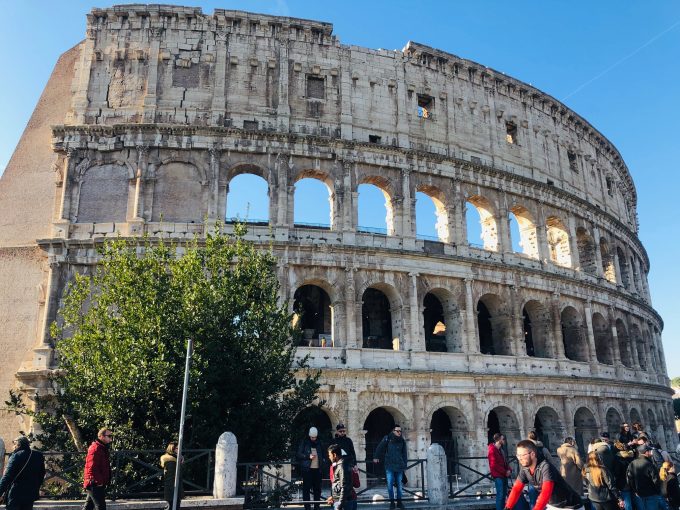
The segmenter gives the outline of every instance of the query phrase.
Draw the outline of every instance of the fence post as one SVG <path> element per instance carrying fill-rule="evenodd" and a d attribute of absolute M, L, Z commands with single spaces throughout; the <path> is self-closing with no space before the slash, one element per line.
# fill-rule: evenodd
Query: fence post
<path fill-rule="evenodd" d="M 428 498 L 431 505 L 446 505 L 448 501 L 447 472 L 447 461 L 445 452 L 442 446 L 435 443 L 430 446 L 427 451 L 427 480 Z"/>
<path fill-rule="evenodd" d="M 235 496 L 236 492 L 238 445 L 236 437 L 232 432 L 225 432 L 220 435 L 216 446 L 215 457 L 215 472 L 213 496 L 217 499 L 222 499 Z"/>

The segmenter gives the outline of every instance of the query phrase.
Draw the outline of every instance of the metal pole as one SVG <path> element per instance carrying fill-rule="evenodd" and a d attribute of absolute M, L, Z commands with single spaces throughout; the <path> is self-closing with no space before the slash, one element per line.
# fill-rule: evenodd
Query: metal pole
<path fill-rule="evenodd" d="M 179 433 L 177 455 L 176 470 L 175 474 L 173 498 L 172 510 L 177 510 L 178 506 L 178 498 L 180 490 L 181 476 L 182 453 L 184 433 L 187 399 L 188 394 L 189 376 L 191 358 L 193 351 L 193 339 L 188 339 L 184 380 L 182 401 Z"/>

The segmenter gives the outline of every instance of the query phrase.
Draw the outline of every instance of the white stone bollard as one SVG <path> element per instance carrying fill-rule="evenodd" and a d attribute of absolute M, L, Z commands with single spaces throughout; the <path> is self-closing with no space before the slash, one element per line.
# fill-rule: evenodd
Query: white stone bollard
<path fill-rule="evenodd" d="M 426 472 L 427 480 L 427 489 L 430 505 L 445 506 L 448 500 L 447 458 L 444 450 L 442 446 L 438 444 L 432 444 L 427 451 L 427 468 Z"/>
<path fill-rule="evenodd" d="M 236 436 L 230 432 L 225 432 L 220 435 L 216 446 L 215 461 L 215 471 L 213 495 L 215 499 L 222 499 L 234 497 L 236 493 L 238 446 Z"/>

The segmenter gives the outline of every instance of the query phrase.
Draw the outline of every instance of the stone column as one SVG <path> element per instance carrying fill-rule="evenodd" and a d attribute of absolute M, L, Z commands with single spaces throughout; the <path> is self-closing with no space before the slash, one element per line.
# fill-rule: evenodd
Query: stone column
<path fill-rule="evenodd" d="M 608 319 L 611 331 L 612 341 L 612 352 L 613 364 L 617 369 L 617 373 L 621 366 L 621 358 L 618 341 L 618 332 L 615 323 L 615 316 L 613 307 L 609 307 L 607 320 Z"/>
<path fill-rule="evenodd" d="M 49 270 L 47 277 L 47 287 L 39 290 L 38 300 L 42 307 L 41 319 L 39 325 L 39 333 L 40 345 L 33 349 L 33 369 L 46 370 L 51 368 L 54 352 L 51 344 L 50 325 L 55 319 L 57 314 L 60 295 L 61 261 L 50 255 Z"/>
<path fill-rule="evenodd" d="M 407 112 L 411 109 L 411 103 L 406 94 L 406 86 L 402 85 L 396 87 L 398 107 L 397 118 L 397 130 L 398 146 L 404 148 L 410 148 L 409 128 Z M 396 53 L 394 59 L 396 79 L 397 83 L 402 84 L 406 84 L 404 58 L 401 53 Z"/>
<path fill-rule="evenodd" d="M 66 117 L 73 116 L 73 123 L 77 125 L 85 124 L 85 115 L 90 104 L 88 97 L 88 91 L 90 80 L 97 29 L 89 26 L 86 31 L 86 39 L 81 45 L 79 60 L 76 68 L 78 71 L 74 79 L 72 87 L 74 88 L 71 113 Z"/>
<path fill-rule="evenodd" d="M 597 267 L 596 270 L 597 277 L 604 278 L 604 270 L 602 256 L 600 248 L 601 237 L 600 232 L 598 227 L 593 227 L 593 238 L 595 246 L 595 255 Z"/>
<path fill-rule="evenodd" d="M 597 358 L 595 340 L 593 328 L 592 323 L 592 315 L 591 300 L 587 300 L 585 307 L 585 316 L 587 331 L 588 344 L 590 352 L 590 364 L 597 364 L 598 362 Z"/>
<path fill-rule="evenodd" d="M 509 214 L 507 206 L 507 195 L 503 192 L 498 211 L 496 220 L 498 227 L 498 249 L 499 253 L 513 253 L 513 248 L 509 225 Z"/>
<path fill-rule="evenodd" d="M 568 229 L 570 252 L 571 250 L 571 267 L 575 269 L 577 268 L 581 268 L 580 255 L 579 257 L 577 238 L 575 223 L 575 220 L 573 216 L 569 216 L 567 228 Z"/>
<path fill-rule="evenodd" d="M 410 186 L 410 175 L 414 168 L 410 167 L 402 169 L 402 191 L 403 201 L 401 205 L 401 215 L 402 219 L 401 228 L 401 233 L 403 240 L 404 249 L 411 249 L 415 248 L 415 239 L 416 235 L 415 228 L 415 224 L 413 220 L 414 210 L 414 200 L 413 202 Z M 400 233 L 395 230 L 395 236 Z M 395 219 L 395 227 L 396 225 L 396 217 Z"/>
<path fill-rule="evenodd" d="M 332 336 L 333 347 L 347 347 L 347 321 L 346 304 L 345 299 L 341 298 L 332 303 L 331 310 L 331 338 Z"/>
<path fill-rule="evenodd" d="M 58 208 L 58 222 L 62 222 L 69 223 L 71 214 L 70 208 L 71 202 L 70 197 L 74 183 L 74 175 L 75 159 L 78 153 L 76 149 L 69 148 L 63 162 L 62 179 L 60 204 Z M 78 163 L 80 165 L 85 159 Z"/>
<path fill-rule="evenodd" d="M 418 281 L 419 273 L 409 273 L 410 282 L 409 293 L 410 326 L 409 331 L 409 338 L 403 350 L 420 351 L 426 351 L 424 334 L 421 325 L 421 315 L 419 311 Z"/>
<path fill-rule="evenodd" d="M 352 94 L 352 80 L 350 62 L 351 64 L 351 49 L 347 48 L 340 48 L 341 57 L 340 88 L 341 97 L 340 98 L 340 110 L 341 138 L 345 140 L 353 140 Z"/>
<path fill-rule="evenodd" d="M 138 145 L 137 148 L 137 166 L 133 182 L 132 191 L 132 196 L 128 198 L 132 202 L 128 209 L 130 212 L 126 221 L 140 222 L 144 222 L 143 213 L 143 178 L 146 173 L 148 158 L 148 146 Z"/>
<path fill-rule="evenodd" d="M 466 309 L 465 314 L 466 322 L 465 347 L 466 353 L 480 353 L 479 342 L 476 328 L 477 318 L 477 314 L 473 299 L 472 285 L 474 280 L 470 278 L 466 278 L 465 281 L 466 292 L 465 297 L 465 303 Z"/>
<path fill-rule="evenodd" d="M 512 285 L 510 289 L 512 312 L 511 311 L 512 327 L 512 334 L 514 338 L 512 343 L 513 347 L 513 354 L 516 356 L 521 356 L 525 357 L 528 355 L 524 338 L 523 310 L 521 308 L 521 299 L 519 295 L 519 287 Z"/>
<path fill-rule="evenodd" d="M 446 455 L 442 446 L 435 443 L 430 446 L 427 451 L 427 490 L 430 505 L 445 507 L 448 502 L 448 476 Z"/>
<path fill-rule="evenodd" d="M 537 249 L 538 249 L 539 259 L 542 264 L 548 263 L 550 260 L 550 254 L 548 245 L 546 221 L 545 214 L 543 210 L 542 202 L 539 202 L 536 227 Z"/>
<path fill-rule="evenodd" d="M 348 265 L 345 269 L 345 292 L 346 314 L 346 348 L 356 348 L 361 347 L 361 340 L 358 335 L 357 321 L 361 321 L 361 310 L 357 316 L 357 304 L 355 294 L 355 286 L 354 273 L 358 270 L 354 267 Z"/>
<path fill-rule="evenodd" d="M 156 122 L 157 98 L 158 64 L 159 63 L 160 41 L 163 29 L 160 27 L 154 27 L 149 29 L 150 43 L 148 59 L 148 74 L 146 92 L 143 102 L 143 117 L 145 123 L 150 124 Z"/>
<path fill-rule="evenodd" d="M 560 292 L 554 292 L 550 304 L 553 339 L 553 353 L 557 359 L 566 359 L 563 335 L 561 325 L 560 300 Z"/>
<path fill-rule="evenodd" d="M 236 494 L 237 471 L 238 445 L 237 440 L 234 434 L 230 432 L 225 432 L 220 435 L 216 446 L 215 459 L 215 470 L 213 496 L 216 499 L 222 499 L 234 497 Z"/>
<path fill-rule="evenodd" d="M 572 414 L 572 399 L 568 396 L 564 396 L 562 399 L 563 410 L 563 414 L 564 418 L 563 420 L 565 432 L 565 436 L 575 437 L 575 433 L 574 418 Z"/>
<path fill-rule="evenodd" d="M 228 34 L 225 28 L 218 28 L 215 32 L 215 59 L 214 70 L 213 93 L 211 104 L 211 117 L 210 121 L 213 126 L 223 126 L 226 104 L 226 97 L 225 93 L 227 66 L 227 44 Z"/>
<path fill-rule="evenodd" d="M 218 209 L 220 201 L 219 192 L 219 165 L 221 152 L 221 148 L 217 146 L 214 146 L 208 149 L 210 160 L 210 175 L 211 197 L 209 201 L 208 212 L 208 221 L 213 222 L 217 220 L 222 220 L 226 215 L 226 210 L 220 214 Z"/>
<path fill-rule="evenodd" d="M 453 191 L 452 195 L 453 199 L 453 214 L 452 218 L 453 228 L 453 243 L 458 247 L 467 247 L 467 237 L 465 213 L 465 201 L 461 194 L 460 187 L 460 181 L 454 179 L 453 184 Z"/>
<path fill-rule="evenodd" d="M 278 66 L 279 76 L 279 87 L 278 91 L 279 101 L 277 109 L 277 119 L 279 123 L 279 129 L 284 132 L 290 131 L 290 110 L 288 90 L 289 84 L 289 40 L 286 34 L 282 34 L 278 40 L 279 44 L 277 46 L 279 53 L 279 62 Z"/>

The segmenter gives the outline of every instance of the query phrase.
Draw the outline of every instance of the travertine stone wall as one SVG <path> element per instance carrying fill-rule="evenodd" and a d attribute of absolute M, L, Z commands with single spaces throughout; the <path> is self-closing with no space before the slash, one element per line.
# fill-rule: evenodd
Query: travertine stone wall
<path fill-rule="evenodd" d="M 85 39 L 73 53 L 70 105 L 53 125 L 51 145 L 42 140 L 39 150 L 50 151 L 50 185 L 40 193 L 41 207 L 51 210 L 38 224 L 44 233 L 31 233 L 31 283 L 42 292 L 20 297 L 28 330 L 8 329 L 3 345 L 34 345 L 34 351 L 12 365 L 15 380 L 1 383 L 37 390 L 55 365 L 46 326 L 54 318 L 65 286 L 76 271 L 91 271 L 97 264 L 96 244 L 109 237 L 142 235 L 193 238 L 225 218 L 230 180 L 243 173 L 259 174 L 268 184 L 269 225 L 251 225 L 247 237 L 273 249 L 278 258 L 282 299 L 291 299 L 303 285 L 315 285 L 327 293 L 330 311 L 323 323 L 324 339 L 298 349 L 324 372 L 325 409 L 332 422 L 344 421 L 365 455 L 365 421 L 373 409 L 384 408 L 405 428 L 412 458 L 425 456 L 436 411 L 446 412 L 460 454 L 480 454 L 487 441 L 487 422 L 492 410 L 513 444 L 532 428 L 537 415 L 553 450 L 565 434 L 584 439 L 638 416 L 668 446 L 676 444 L 661 339 L 663 322 L 652 307 L 647 279 L 649 259 L 637 236 L 636 193 L 629 172 L 615 147 L 583 118 L 540 90 L 473 62 L 410 41 L 401 52 L 341 45 L 328 23 L 220 10 L 209 16 L 194 8 L 130 5 L 91 11 Z M 328 186 L 331 205 L 330 228 L 312 228 L 294 224 L 295 182 L 312 177 Z M 372 183 L 385 192 L 388 214 L 386 235 L 367 232 L 358 226 L 358 185 Z M 437 240 L 419 239 L 415 231 L 415 193 L 430 195 L 437 209 Z M 425 329 L 426 298 L 439 303 L 446 332 L 435 351 Z M 465 204 L 477 208 L 482 222 L 482 246 L 467 242 Z M 390 336 L 377 348 L 363 327 L 380 330 L 381 319 L 389 322 Z M 508 214 L 513 213 L 520 227 L 522 254 L 513 251 Z M 390 305 L 377 316 L 378 299 L 364 299 L 367 289 L 381 292 Z M 10 167 L 0 183 L 1 194 L 21 175 Z M 12 207 L 17 201 L 4 194 L 2 207 Z M 8 232 L 21 228 L 15 217 Z M 2 434 L 16 426 L 6 421 Z M 528 322 L 533 342 L 526 341 Z"/>

